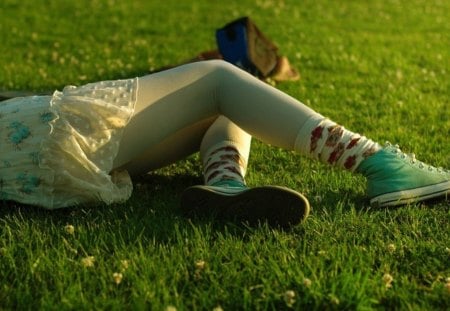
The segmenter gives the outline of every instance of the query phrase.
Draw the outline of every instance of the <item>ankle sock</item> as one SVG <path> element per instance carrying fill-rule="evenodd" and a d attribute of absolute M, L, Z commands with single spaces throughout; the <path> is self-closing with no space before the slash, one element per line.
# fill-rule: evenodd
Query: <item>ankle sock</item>
<path fill-rule="evenodd" d="M 245 185 L 244 177 L 246 172 L 247 164 L 247 159 L 239 153 L 238 147 L 231 141 L 225 141 L 215 145 L 207 150 L 202 157 L 204 181 L 205 185 L 216 185 L 222 181 L 235 181 L 240 184 Z"/>
<path fill-rule="evenodd" d="M 295 151 L 325 163 L 351 171 L 355 171 L 361 162 L 366 158 L 380 150 L 381 146 L 377 143 L 361 135 L 352 132 L 322 116 L 317 116 L 309 119 L 300 130 L 295 143 Z"/>

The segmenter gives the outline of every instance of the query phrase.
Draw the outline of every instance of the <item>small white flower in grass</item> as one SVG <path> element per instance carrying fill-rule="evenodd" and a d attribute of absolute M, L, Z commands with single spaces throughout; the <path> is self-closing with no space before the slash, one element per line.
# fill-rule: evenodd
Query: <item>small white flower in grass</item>
<path fill-rule="evenodd" d="M 304 278 L 303 281 L 303 285 L 306 287 L 310 287 L 312 285 L 312 281 L 308 278 Z"/>
<path fill-rule="evenodd" d="M 165 311 L 177 311 L 176 307 L 170 305 L 166 307 Z"/>
<path fill-rule="evenodd" d="M 340 304 L 340 300 L 333 294 L 330 294 L 329 297 L 331 303 L 335 305 L 339 305 Z"/>
<path fill-rule="evenodd" d="M 74 226 L 69 224 L 65 226 L 65 232 L 68 234 L 72 234 L 70 235 L 74 234 L 75 230 Z"/>
<path fill-rule="evenodd" d="M 203 260 L 199 260 L 195 262 L 195 268 L 198 270 L 204 270 L 206 265 L 206 262 Z"/>
<path fill-rule="evenodd" d="M 203 271 L 204 271 L 206 266 L 206 262 L 203 260 L 197 260 L 194 265 L 195 267 L 194 276 L 196 279 L 200 279 L 202 276 Z"/>
<path fill-rule="evenodd" d="M 124 271 L 128 269 L 129 265 L 129 261 L 127 260 L 121 260 L 121 267 L 122 271 Z"/>
<path fill-rule="evenodd" d="M 223 311 L 222 307 L 220 306 L 216 306 L 218 307 L 213 308 L 213 311 Z"/>
<path fill-rule="evenodd" d="M 296 295 L 294 291 L 292 290 L 287 290 L 284 294 L 284 300 L 287 306 L 290 307 L 295 303 L 295 299 Z"/>
<path fill-rule="evenodd" d="M 40 260 L 40 258 L 38 258 L 33 264 L 32 266 L 33 270 L 37 268 L 39 264 Z"/>
<path fill-rule="evenodd" d="M 86 257 L 81 259 L 81 262 L 84 267 L 93 267 L 95 262 L 95 260 L 94 256 L 88 256 Z"/>
<path fill-rule="evenodd" d="M 387 250 L 391 253 L 395 252 L 396 248 L 395 244 L 391 243 L 387 245 Z"/>
<path fill-rule="evenodd" d="M 385 273 L 382 278 L 384 283 L 386 287 L 387 288 L 388 288 L 392 287 L 392 283 L 394 279 L 393 279 L 392 275 L 388 274 L 390 273 Z"/>
<path fill-rule="evenodd" d="M 116 272 L 114 273 L 113 274 L 113 278 L 114 282 L 118 285 L 120 284 L 123 278 L 123 274 L 121 273 Z"/>

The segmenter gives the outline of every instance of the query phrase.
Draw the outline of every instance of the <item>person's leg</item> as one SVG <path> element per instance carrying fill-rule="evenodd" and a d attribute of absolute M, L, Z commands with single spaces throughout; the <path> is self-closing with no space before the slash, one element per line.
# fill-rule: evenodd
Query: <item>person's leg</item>
<path fill-rule="evenodd" d="M 115 168 L 125 168 L 133 174 L 143 173 L 183 158 L 199 149 L 204 166 L 205 183 L 210 185 L 220 182 L 232 180 L 245 185 L 244 177 L 250 145 L 251 136 L 221 115 L 216 87 L 222 80 L 234 79 L 233 75 L 245 73 L 223 62 L 208 62 L 189 65 L 152 75 L 140 78 L 135 115 L 125 130 L 118 155 L 115 160 Z M 212 198 L 207 194 L 209 202 L 211 198 L 216 203 L 220 200 L 222 204 L 214 204 L 215 207 L 235 206 L 231 214 L 240 214 L 241 218 L 257 220 L 266 218 L 270 222 L 279 224 L 298 223 L 309 214 L 309 203 L 302 195 L 286 188 L 270 186 L 263 188 L 245 189 L 227 186 L 228 193 L 222 194 L 220 198 Z M 223 105 L 238 105 L 235 110 L 238 115 L 242 98 L 237 94 L 236 98 L 223 103 Z M 281 145 L 293 145 L 294 136 Z M 252 105 L 251 96 L 242 92 L 242 97 L 246 97 Z M 220 163 L 216 163 L 217 156 L 224 160 Z M 277 90 L 278 95 L 289 98 Z M 276 90 L 267 87 L 266 92 Z M 249 76 L 249 82 L 255 78 Z M 254 86 L 254 92 L 259 90 Z"/>
<path fill-rule="evenodd" d="M 188 215 L 201 215 L 212 214 L 222 219 L 237 219 L 251 223 L 256 223 L 260 221 L 266 221 L 272 225 L 287 226 L 297 224 L 307 217 L 310 209 L 308 200 L 299 193 L 288 188 L 277 186 L 247 187 L 245 180 L 251 141 L 251 136 L 224 116 L 219 116 L 204 135 L 200 148 L 200 155 L 203 166 L 204 184 L 188 187 L 183 193 L 181 199 L 181 209 Z"/>
<path fill-rule="evenodd" d="M 292 150 L 294 147 L 299 128 L 312 116 L 320 120 L 321 116 L 293 98 L 274 88 L 269 86 L 234 66 L 222 61 L 206 61 L 186 65 L 139 78 L 137 100 L 135 113 L 125 129 L 117 157 L 114 164 L 114 168 L 123 167 L 136 173 L 159 167 L 198 150 L 205 131 L 222 114 L 253 136 L 267 143 Z M 181 145 L 173 144 L 180 141 Z"/>
<path fill-rule="evenodd" d="M 154 148 L 194 125 L 202 124 L 223 115 L 253 136 L 264 142 L 316 158 L 330 164 L 361 173 L 369 178 L 369 187 L 376 188 L 376 192 L 369 189 L 370 196 L 378 197 L 386 192 L 394 192 L 388 205 L 429 198 L 432 191 L 437 195 L 444 195 L 450 191 L 449 172 L 439 172 L 431 167 L 426 170 L 421 169 L 423 165 L 412 168 L 413 164 L 404 162 L 401 158 L 383 156 L 386 152 L 379 152 L 381 147 L 367 138 L 351 132 L 325 118 L 295 99 L 274 88 L 269 86 L 243 71 L 220 60 L 191 64 L 140 79 L 140 85 L 136 114 L 126 128 L 116 164 L 131 167 L 141 160 L 140 156 L 150 150 L 149 154 L 153 154 Z M 375 173 L 373 167 L 388 167 L 385 162 L 389 162 L 393 170 L 379 170 Z M 389 188 L 378 185 L 380 183 L 396 185 Z M 425 194 L 418 194 L 416 190 L 425 188 Z M 191 140 L 200 144 L 201 138 Z M 181 153 L 186 153 L 186 149 L 181 147 Z M 162 153 L 159 157 L 164 159 L 166 155 Z M 375 158 L 377 163 L 369 165 Z M 408 190 L 405 201 L 404 190 Z M 366 157 L 372 161 L 366 162 Z M 371 156 L 375 152 L 377 156 Z"/>
<path fill-rule="evenodd" d="M 233 78 L 227 67 L 233 67 L 222 62 L 208 62 L 184 66 L 167 71 L 140 78 L 139 83 L 136 110 L 132 119 L 125 129 L 118 155 L 115 160 L 115 168 L 124 168 L 133 174 L 140 174 L 173 162 L 199 150 L 204 166 L 205 183 L 211 185 L 224 180 L 245 184 L 244 178 L 250 146 L 251 136 L 221 114 L 219 108 L 215 91 L 219 75 L 226 79 Z M 228 188 L 235 196 L 212 198 L 216 203 L 220 199 L 222 204 L 214 204 L 215 208 L 225 205 L 234 205 L 234 210 L 231 214 L 239 214 L 242 218 L 265 219 L 277 223 L 297 223 L 306 217 L 309 211 L 309 205 L 306 199 L 298 193 L 282 188 L 269 187 L 270 189 L 253 188 L 241 196 L 242 189 Z M 275 207 L 279 208 L 278 215 L 267 215 Z M 214 161 L 219 157 L 223 159 L 220 164 Z M 237 203 L 246 201 L 245 207 Z M 284 201 L 286 208 L 278 205 Z M 270 204 L 277 198 L 277 204 Z"/>
<path fill-rule="evenodd" d="M 200 148 L 200 157 L 202 162 L 204 181 L 205 185 L 213 185 L 222 181 L 232 181 L 239 185 L 245 185 L 245 178 L 250 150 L 251 142 L 251 136 L 229 120 L 223 116 L 219 116 L 213 124 L 209 128 L 202 140 Z"/>

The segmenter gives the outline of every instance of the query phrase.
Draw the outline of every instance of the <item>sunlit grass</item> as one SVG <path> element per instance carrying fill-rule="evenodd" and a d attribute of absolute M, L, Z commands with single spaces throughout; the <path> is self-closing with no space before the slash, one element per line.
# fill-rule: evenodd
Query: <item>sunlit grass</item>
<path fill-rule="evenodd" d="M 254 228 L 208 219 L 185 219 L 178 209 L 178 196 L 185 187 L 202 182 L 197 155 L 136 181 L 134 194 L 126 204 L 110 206 L 86 206 L 50 212 L 4 201 L 0 208 L 0 309 L 91 309 L 220 310 L 347 309 L 450 309 L 450 234 L 449 230 L 450 213 L 448 202 L 391 209 L 371 209 L 364 195 L 365 185 L 361 177 L 333 169 L 295 154 L 254 141 L 247 180 L 250 185 L 275 184 L 291 187 L 307 194 L 314 209 L 305 224 L 288 231 L 275 230 L 264 226 Z M 249 14 L 300 71 L 303 79 L 276 86 L 327 116 L 382 143 L 386 140 L 399 144 L 408 152 L 415 152 L 419 158 L 438 166 L 450 167 L 449 121 L 450 69 L 450 4 L 445 1 L 230 1 L 226 3 L 207 1 L 19 1 L 5 0 L 1 2 L 0 89 L 46 91 L 72 84 L 142 75 L 155 68 L 184 61 L 201 52 L 215 47 L 214 30 L 237 17 Z"/>

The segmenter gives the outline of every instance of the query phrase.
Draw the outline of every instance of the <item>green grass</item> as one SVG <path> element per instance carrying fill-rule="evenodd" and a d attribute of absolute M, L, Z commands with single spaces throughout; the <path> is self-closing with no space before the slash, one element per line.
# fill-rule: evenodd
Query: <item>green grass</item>
<path fill-rule="evenodd" d="M 52 212 L 5 202 L 0 206 L 0 309 L 138 309 L 164 310 L 171 306 L 179 310 L 212 310 L 220 305 L 223 310 L 344 309 L 390 309 L 425 310 L 450 308 L 450 291 L 444 286 L 450 274 L 450 211 L 448 202 L 391 209 L 371 209 L 364 196 L 364 182 L 362 178 L 254 141 L 247 180 L 250 185 L 277 184 L 298 189 L 311 199 L 313 213 L 303 225 L 287 231 L 274 230 L 263 225 L 255 228 L 208 219 L 185 219 L 178 210 L 178 196 L 185 187 L 202 181 L 197 155 L 136 181 L 135 193 L 127 204 L 110 206 L 85 206 Z M 438 166 L 450 167 L 450 57 L 450 3 L 445 1 L 324 1 L 206 1 L 113 1 L 20 1 L 1 1 L 0 89 L 45 91 L 71 84 L 141 75 L 154 68 L 183 61 L 202 51 L 215 47 L 214 30 L 234 18 L 249 14 L 301 72 L 302 80 L 276 86 L 345 126 L 381 142 L 388 140 Z M 82 260 L 89 256 L 95 257 L 93 267 L 85 267 Z M 387 273 L 393 277 L 392 287 L 387 287 L 382 278 Z M 120 285 L 114 282 L 113 273 L 123 273 Z M 294 301 L 284 298 L 288 290 L 295 293 Z M 74 234 L 66 233 L 66 224 L 74 227 Z"/>

